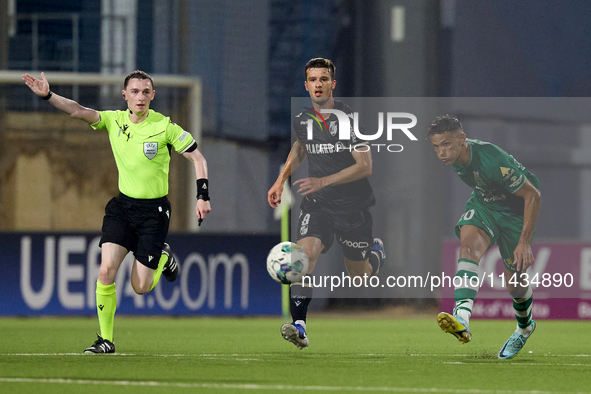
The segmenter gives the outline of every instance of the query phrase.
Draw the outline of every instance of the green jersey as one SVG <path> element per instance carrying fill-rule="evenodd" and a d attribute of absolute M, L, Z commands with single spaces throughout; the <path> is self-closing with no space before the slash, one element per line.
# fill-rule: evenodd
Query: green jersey
<path fill-rule="evenodd" d="M 129 111 L 99 111 L 100 120 L 90 126 L 94 129 L 107 130 L 118 170 L 119 176 L 119 190 L 124 194 L 130 197 L 140 199 L 152 199 L 168 195 L 168 178 L 171 146 L 181 155 L 191 146 L 194 140 L 191 134 L 185 131 L 160 113 L 150 110 L 147 117 L 139 124 L 131 123 Z"/>
<path fill-rule="evenodd" d="M 466 139 L 470 152 L 470 158 L 467 165 L 453 164 L 453 168 L 464 182 L 469 186 L 473 188 L 472 197 L 493 210 L 512 213 L 523 216 L 524 212 L 524 199 L 514 195 L 525 185 L 527 179 L 537 188 L 539 188 L 539 182 L 536 176 L 528 170 L 513 157 L 497 146 L 490 143 L 472 139 Z"/>

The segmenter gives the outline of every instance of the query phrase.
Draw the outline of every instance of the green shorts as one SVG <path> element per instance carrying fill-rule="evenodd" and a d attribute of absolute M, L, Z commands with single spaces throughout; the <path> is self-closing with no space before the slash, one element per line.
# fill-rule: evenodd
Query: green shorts
<path fill-rule="evenodd" d="M 488 207 L 474 198 L 470 198 L 466 204 L 465 212 L 460 218 L 455 228 L 456 235 L 460 238 L 460 228 L 464 225 L 473 225 L 480 228 L 486 232 L 490 239 L 490 246 L 497 244 L 505 267 L 510 271 L 515 272 L 515 268 L 513 265 L 514 251 L 518 244 L 523 227 L 523 216 L 492 210 Z"/>

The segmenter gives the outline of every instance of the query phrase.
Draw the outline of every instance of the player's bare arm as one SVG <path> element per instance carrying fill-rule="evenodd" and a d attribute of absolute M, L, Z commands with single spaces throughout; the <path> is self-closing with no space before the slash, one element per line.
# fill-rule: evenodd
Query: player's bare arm
<path fill-rule="evenodd" d="M 207 163 L 204 157 L 198 149 L 194 149 L 193 151 L 183 153 L 183 156 L 193 163 L 195 169 L 196 179 L 208 179 Z M 197 199 L 196 206 L 196 216 L 200 219 L 204 219 L 207 214 L 211 211 L 210 201 L 206 201 L 202 199 Z"/>
<path fill-rule="evenodd" d="M 294 185 L 299 184 L 298 194 L 305 195 L 315 192 L 325 187 L 338 185 L 352 182 L 369 176 L 372 172 L 372 160 L 371 151 L 369 150 L 365 152 L 352 151 L 352 155 L 356 163 L 336 173 L 322 178 L 314 178 L 312 177 L 300 179 L 294 182 Z"/>
<path fill-rule="evenodd" d="M 296 141 L 293 146 L 283 167 L 277 179 L 268 192 L 268 201 L 271 207 L 275 208 L 281 201 L 281 197 L 283 190 L 283 186 L 285 182 L 300 165 L 306 157 L 306 151 L 299 141 Z"/>
<path fill-rule="evenodd" d="M 514 252 L 514 264 L 518 272 L 523 272 L 535 262 L 531 248 L 532 239 L 541 203 L 541 192 L 527 179 L 525 184 L 515 195 L 524 199 L 524 219 L 522 232 L 517 246 Z"/>
<path fill-rule="evenodd" d="M 48 100 L 53 106 L 74 118 L 82 120 L 90 124 L 95 123 L 100 119 L 98 112 L 95 110 L 81 106 L 76 101 L 63 97 L 52 92 Z M 41 74 L 41 80 L 38 79 L 29 74 L 23 74 L 22 78 L 25 83 L 34 93 L 40 97 L 47 97 L 50 93 L 50 87 L 43 71 Z"/>

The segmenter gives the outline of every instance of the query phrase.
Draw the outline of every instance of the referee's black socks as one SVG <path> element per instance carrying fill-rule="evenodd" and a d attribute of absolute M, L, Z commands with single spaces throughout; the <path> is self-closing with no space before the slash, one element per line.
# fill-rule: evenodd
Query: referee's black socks
<path fill-rule="evenodd" d="M 308 306 L 312 298 L 313 294 L 313 288 L 311 287 L 304 286 L 300 283 L 290 285 L 290 310 L 292 317 L 293 321 L 301 320 L 306 321 Z"/>

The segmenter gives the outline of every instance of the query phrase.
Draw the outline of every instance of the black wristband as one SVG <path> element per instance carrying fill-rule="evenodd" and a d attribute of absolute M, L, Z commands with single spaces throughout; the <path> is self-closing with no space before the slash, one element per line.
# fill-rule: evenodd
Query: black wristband
<path fill-rule="evenodd" d="M 205 201 L 209 201 L 210 200 L 209 196 L 208 179 L 203 178 L 196 180 L 197 184 L 197 199 L 201 199 Z"/>
<path fill-rule="evenodd" d="M 40 97 L 44 100 L 49 100 L 52 96 L 53 94 L 50 90 L 46 96 L 44 96 Z"/>

